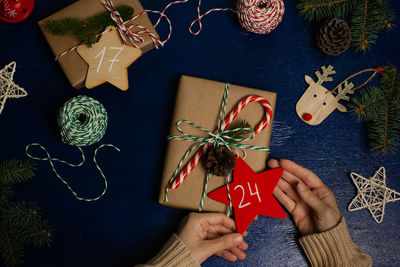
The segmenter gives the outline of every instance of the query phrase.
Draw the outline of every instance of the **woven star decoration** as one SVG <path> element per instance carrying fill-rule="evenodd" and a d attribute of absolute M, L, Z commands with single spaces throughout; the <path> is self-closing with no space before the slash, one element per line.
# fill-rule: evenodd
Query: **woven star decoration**
<path fill-rule="evenodd" d="M 27 92 L 22 88 L 17 85 L 13 82 L 13 77 L 15 72 L 16 66 L 16 62 L 11 62 L 11 63 L 7 65 L 1 70 L 0 71 L 0 115 L 5 105 L 7 98 L 18 98 L 27 96 Z"/>
<path fill-rule="evenodd" d="M 356 173 L 352 172 L 351 177 L 358 191 L 357 195 L 351 202 L 348 207 L 348 211 L 354 211 L 362 209 L 367 208 L 376 222 L 381 223 L 383 219 L 385 212 L 385 207 L 386 203 L 393 202 L 400 200 L 400 193 L 399 193 L 392 189 L 389 189 L 386 185 L 386 173 L 384 167 L 380 167 L 373 176 L 367 179 L 360 175 Z"/>

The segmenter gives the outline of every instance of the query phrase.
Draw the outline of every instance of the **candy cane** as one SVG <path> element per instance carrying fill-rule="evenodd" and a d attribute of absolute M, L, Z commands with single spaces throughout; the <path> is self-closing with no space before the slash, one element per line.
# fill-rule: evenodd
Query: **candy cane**
<path fill-rule="evenodd" d="M 225 118 L 224 122 L 221 127 L 221 131 L 224 131 L 232 122 L 237 116 L 244 107 L 250 103 L 257 102 L 261 104 L 265 109 L 265 117 L 258 125 L 253 132 L 256 134 L 260 133 L 269 123 L 272 117 L 273 111 L 272 113 L 272 108 L 269 102 L 265 99 L 256 95 L 252 95 L 254 96 L 249 96 L 241 100 L 232 112 Z M 191 160 L 185 167 L 181 172 L 178 177 L 169 187 L 169 189 L 177 189 L 183 182 L 197 165 L 208 148 L 214 144 L 208 143 L 200 147 L 200 148 L 195 155 Z"/>

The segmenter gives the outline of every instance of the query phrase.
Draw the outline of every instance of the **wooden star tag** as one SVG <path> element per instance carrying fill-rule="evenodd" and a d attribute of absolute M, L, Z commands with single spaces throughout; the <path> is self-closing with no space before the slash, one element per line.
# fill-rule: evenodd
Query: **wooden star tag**
<path fill-rule="evenodd" d="M 142 55 L 142 51 L 140 49 L 122 44 L 119 34 L 114 26 L 109 26 L 104 34 L 100 38 L 100 40 L 91 47 L 84 45 L 78 46 L 77 51 L 86 62 L 89 65 L 85 85 L 89 90 L 103 83 L 108 82 L 124 91 L 128 89 L 129 85 L 127 68 Z"/>

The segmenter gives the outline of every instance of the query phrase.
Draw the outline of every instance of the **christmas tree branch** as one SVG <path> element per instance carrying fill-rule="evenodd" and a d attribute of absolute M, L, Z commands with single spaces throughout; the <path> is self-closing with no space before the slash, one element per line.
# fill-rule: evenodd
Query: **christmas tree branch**
<path fill-rule="evenodd" d="M 13 266 L 17 264 L 17 260 L 12 247 L 10 238 L 8 232 L 9 231 L 5 231 L 5 236 L 7 240 L 7 242 L 9 249 L 10 254 Z"/>
<path fill-rule="evenodd" d="M 400 143 L 400 80 L 396 67 L 388 65 L 390 66 L 384 66 L 381 74 L 379 87 L 371 87 L 361 91 L 360 94 L 352 98 L 352 102 L 349 104 L 351 112 L 357 115 L 358 119 L 366 121 L 368 126 L 367 130 L 370 141 L 370 146 L 372 150 L 376 150 L 383 154 L 387 153 L 389 151 L 396 151 Z"/>
<path fill-rule="evenodd" d="M 380 0 L 360 0 L 355 2 L 354 8 L 352 12 L 350 25 L 352 38 L 352 46 L 356 47 L 356 50 L 360 50 L 365 52 L 371 48 L 373 44 L 375 44 L 378 37 L 378 33 L 385 28 L 389 29 L 391 26 L 391 22 L 394 18 L 393 11 L 389 7 L 386 1 Z"/>
<path fill-rule="evenodd" d="M 0 251 L 2 260 L 5 266 L 15 266 L 23 263 L 24 251 L 24 245 L 32 245 L 37 247 L 41 247 L 46 244 L 49 245 L 52 239 L 53 227 L 48 225 L 48 222 L 40 216 L 38 207 L 34 203 L 16 202 L 11 202 L 9 199 L 13 193 L 12 185 L 25 181 L 34 175 L 35 168 L 30 160 L 5 160 L 0 163 Z"/>
<path fill-rule="evenodd" d="M 300 4 L 297 5 L 297 8 L 300 9 L 300 13 L 306 18 L 310 21 L 315 19 L 318 21 L 325 19 L 336 17 L 340 17 L 349 12 L 353 4 L 353 0 L 302 0 Z"/>
<path fill-rule="evenodd" d="M 35 175 L 34 172 L 36 169 L 33 162 L 30 160 L 21 160 L 11 159 L 9 160 L 5 160 L 0 163 L 0 182 L 6 185 L 10 185 L 26 181 Z"/>
<path fill-rule="evenodd" d="M 393 98 L 393 93 L 397 76 L 397 70 L 398 69 L 394 68 L 394 72 L 391 86 L 390 91 L 388 104 L 386 108 L 385 117 L 385 122 L 384 137 L 383 141 L 381 141 L 382 146 L 381 151 L 382 153 L 386 153 L 386 151 L 388 151 L 390 143 L 389 136 L 389 129 L 388 125 L 389 119 L 389 112 Z"/>

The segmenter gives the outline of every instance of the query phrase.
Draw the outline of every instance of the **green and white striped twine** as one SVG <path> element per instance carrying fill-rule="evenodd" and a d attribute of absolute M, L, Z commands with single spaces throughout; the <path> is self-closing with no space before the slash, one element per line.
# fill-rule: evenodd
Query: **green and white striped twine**
<path fill-rule="evenodd" d="M 59 174 L 55 169 L 54 162 L 59 162 L 67 165 L 71 167 L 79 167 L 83 165 L 85 161 L 84 153 L 81 146 L 88 146 L 97 142 L 104 136 L 107 126 L 108 117 L 105 108 L 99 101 L 84 95 L 81 95 L 68 100 L 60 110 L 58 116 L 58 124 L 60 128 L 61 136 L 63 142 L 77 147 L 81 153 L 81 162 L 75 164 L 56 158 L 52 158 L 46 149 L 38 143 L 33 143 L 26 146 L 26 152 L 27 156 L 35 160 L 49 161 L 51 167 L 56 175 L 67 187 L 72 193 L 76 199 L 89 202 L 95 201 L 103 197 L 107 190 L 108 186 L 107 180 L 102 170 L 95 159 L 99 150 L 104 147 L 111 147 L 120 152 L 120 149 L 111 144 L 102 144 L 94 151 L 93 161 L 104 181 L 104 190 L 100 195 L 94 198 L 87 198 L 79 197 L 78 195 L 71 187 Z M 46 155 L 47 156 L 42 158 L 33 156 L 29 153 L 29 149 L 34 146 L 36 146 L 43 150 Z"/>

